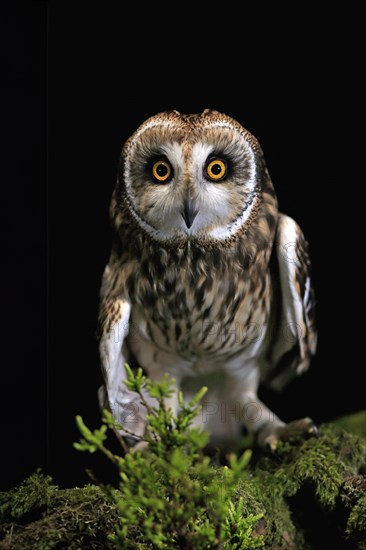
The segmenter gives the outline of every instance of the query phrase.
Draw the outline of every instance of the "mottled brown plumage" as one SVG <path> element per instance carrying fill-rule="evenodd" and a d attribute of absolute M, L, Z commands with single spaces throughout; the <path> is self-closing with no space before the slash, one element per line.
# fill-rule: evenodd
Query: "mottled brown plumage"
<path fill-rule="evenodd" d="M 256 396 L 259 380 L 270 381 L 279 388 L 293 375 L 305 369 L 315 348 L 316 341 L 312 318 L 312 294 L 309 277 L 310 266 L 306 243 L 300 229 L 293 220 L 278 213 L 276 196 L 257 140 L 233 119 L 215 111 L 207 110 L 197 115 L 181 115 L 176 111 L 157 115 L 144 123 L 126 143 L 122 151 L 119 175 L 110 210 L 115 236 L 110 260 L 103 277 L 100 312 L 100 347 L 105 386 L 100 392 L 101 405 L 110 407 L 115 417 L 139 435 L 143 433 L 145 411 L 124 385 L 124 360 L 140 364 L 151 378 L 158 379 L 166 372 L 175 377 L 177 386 L 184 389 L 187 397 L 204 383 L 209 387 L 200 421 L 218 438 L 235 437 L 243 424 L 258 434 L 260 443 L 273 443 L 285 433 L 284 425 Z M 161 172 L 163 181 L 158 180 L 154 166 Z M 169 405 L 176 409 L 176 400 L 172 399 Z M 311 426 L 306 420 L 302 428 Z"/>

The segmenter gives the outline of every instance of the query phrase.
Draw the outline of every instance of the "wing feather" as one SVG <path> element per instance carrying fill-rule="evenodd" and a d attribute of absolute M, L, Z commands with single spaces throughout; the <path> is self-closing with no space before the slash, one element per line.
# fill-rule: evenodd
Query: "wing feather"
<path fill-rule="evenodd" d="M 311 283 L 310 274 L 311 266 L 308 251 L 308 245 L 300 228 L 296 222 L 288 216 L 280 214 L 275 239 L 275 260 L 272 272 L 272 277 L 277 305 L 277 317 L 272 330 L 273 338 L 269 356 L 270 362 L 273 367 L 268 380 L 271 386 L 276 389 L 281 389 L 290 379 L 306 370 L 310 363 L 311 356 L 315 354 L 316 349 L 317 337 L 314 319 L 314 295 Z"/>

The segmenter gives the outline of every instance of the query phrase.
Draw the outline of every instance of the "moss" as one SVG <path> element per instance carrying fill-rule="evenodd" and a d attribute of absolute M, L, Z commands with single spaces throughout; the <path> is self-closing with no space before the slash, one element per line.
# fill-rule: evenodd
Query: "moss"
<path fill-rule="evenodd" d="M 349 518 L 347 524 L 347 534 L 348 538 L 353 538 L 359 540 L 359 548 L 366 549 L 366 491 L 360 497 L 351 510 Z"/>
<path fill-rule="evenodd" d="M 54 495 L 58 487 L 52 484 L 52 477 L 43 475 L 39 469 L 38 471 L 22 482 L 20 486 L 7 492 L 0 492 L 0 517 L 4 518 L 8 517 L 14 519 L 20 519 L 25 516 L 34 512 L 41 508 L 46 508 L 49 501 Z"/>
<path fill-rule="evenodd" d="M 366 537 L 365 477 L 357 474 L 366 463 L 366 441 L 333 425 L 325 425 L 321 427 L 319 438 L 305 439 L 295 438 L 288 442 L 281 442 L 274 456 L 264 456 L 259 453 L 253 462 L 251 474 L 243 478 L 238 488 L 238 494 L 243 497 L 246 504 L 245 513 L 263 513 L 260 532 L 265 535 L 266 547 L 301 550 L 309 547 L 306 541 L 309 535 L 299 526 L 298 518 L 304 514 L 303 508 L 305 489 L 316 509 L 318 526 L 314 525 L 313 530 L 324 530 L 324 516 L 332 523 L 328 529 L 335 529 L 336 518 L 340 515 L 346 517 L 345 529 L 339 536 L 339 541 L 344 537 L 357 542 L 359 548 L 364 550 L 363 541 Z"/>
<path fill-rule="evenodd" d="M 51 478 L 38 471 L 27 479 L 18 487 L 8 492 L 0 493 L 0 535 L 3 539 L 0 543 L 0 548 L 10 548 L 15 550 L 34 549 L 46 550 L 56 548 L 91 548 L 95 549 L 112 548 L 108 540 L 109 535 L 118 519 L 118 515 L 114 506 L 108 501 L 99 487 L 88 485 L 82 488 L 60 489 L 52 483 Z"/>
<path fill-rule="evenodd" d="M 357 547 L 361 550 L 366 550 L 366 477 L 362 475 L 350 475 L 346 480 L 342 489 L 341 499 L 349 512 L 346 528 L 346 537 L 357 542 Z"/>
<path fill-rule="evenodd" d="M 242 471 L 233 493 L 229 510 L 227 531 L 231 538 L 224 548 L 247 548 L 249 535 L 260 545 L 264 540 L 264 549 L 305 550 L 322 547 L 339 547 L 366 550 L 366 479 L 362 472 L 366 464 L 366 440 L 353 434 L 345 432 L 335 425 L 323 425 L 320 430 L 320 438 L 296 439 L 280 444 L 276 454 L 267 456 L 258 451 L 253 456 L 247 468 Z M 115 548 L 109 537 L 119 522 L 122 506 L 118 511 L 115 502 L 119 501 L 121 493 L 113 489 L 113 499 L 99 487 L 91 485 L 81 488 L 61 489 L 54 485 L 51 478 L 38 471 L 18 487 L 0 495 L 0 548 L 24 549 L 83 548 Z M 211 524 L 202 516 L 202 521 L 196 525 L 196 548 L 216 548 L 214 541 L 216 536 Z M 138 524 L 131 532 L 129 548 L 153 548 L 152 544 L 143 543 Z M 226 474 L 223 466 L 212 466 L 214 475 L 224 483 Z M 185 506 L 190 506 L 190 498 L 199 498 L 188 492 L 185 496 Z M 215 498 L 211 495 L 211 517 L 215 512 Z M 179 460 L 173 474 L 184 476 L 183 469 L 179 475 Z M 167 544 L 166 549 L 180 546 Z M 134 532 L 139 543 L 133 543 Z M 242 520 L 235 514 L 239 509 Z M 311 505 L 305 500 L 310 495 Z M 197 486 L 190 484 L 190 491 Z M 310 522 L 312 533 L 307 529 Z M 195 475 L 200 475 L 198 468 Z"/>
<path fill-rule="evenodd" d="M 281 461 L 281 465 L 276 465 L 274 475 L 277 481 L 275 488 L 287 496 L 292 496 L 305 484 L 311 484 L 316 498 L 320 505 L 330 508 L 334 507 L 341 488 L 347 475 L 358 472 L 361 466 L 365 463 L 366 451 L 366 442 L 356 436 L 343 432 L 336 427 L 328 425 L 323 425 L 319 439 L 311 438 L 306 441 L 296 440 L 280 444 L 278 451 L 278 457 Z"/>
<path fill-rule="evenodd" d="M 242 497 L 245 504 L 243 512 L 247 515 L 251 513 L 256 514 L 262 514 L 263 518 L 260 522 L 256 532 L 264 536 L 267 548 L 282 548 L 283 550 L 298 549 L 302 548 L 303 534 L 296 527 L 293 520 L 291 510 L 288 504 L 280 491 L 273 490 L 273 487 L 276 483 L 271 473 L 257 470 L 254 475 L 250 473 L 242 479 L 238 486 L 236 493 L 236 497 Z"/>

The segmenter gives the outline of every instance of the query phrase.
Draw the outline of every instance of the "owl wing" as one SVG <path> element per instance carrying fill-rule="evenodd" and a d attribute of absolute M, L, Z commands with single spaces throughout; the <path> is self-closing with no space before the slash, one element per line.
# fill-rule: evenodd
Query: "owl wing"
<path fill-rule="evenodd" d="M 118 413 L 118 403 L 121 393 L 124 394 L 126 390 L 124 383 L 126 376 L 124 366 L 125 359 L 122 350 L 125 338 L 128 333 L 131 308 L 129 300 L 122 295 L 111 295 L 110 290 L 113 279 L 113 266 L 107 265 L 103 275 L 100 297 L 99 320 L 99 350 L 103 377 L 105 385 L 100 388 L 98 394 L 100 405 L 103 408 L 109 408 L 113 413 L 117 421 Z"/>
<path fill-rule="evenodd" d="M 125 283 L 131 270 L 132 262 L 127 263 L 125 269 L 111 260 L 104 271 L 100 295 L 99 324 L 98 336 L 99 342 L 99 349 L 104 385 L 99 388 L 98 395 L 100 407 L 108 409 L 112 412 L 114 419 L 128 429 L 139 436 L 143 435 L 145 427 L 145 417 L 146 411 L 141 404 L 138 394 L 129 390 L 124 383 L 127 377 L 124 365 L 128 355 L 126 355 L 128 351 L 125 345 L 127 336 L 131 333 L 131 304 L 125 289 Z M 119 430 L 119 435 L 126 436 L 125 430 Z"/>
<path fill-rule="evenodd" d="M 311 356 L 315 354 L 316 349 L 317 337 L 314 319 L 314 295 L 310 278 L 310 261 L 308 253 L 308 245 L 300 228 L 295 221 L 286 215 L 280 213 L 275 238 L 273 264 L 271 270 L 275 301 L 274 305 L 275 311 L 272 333 L 272 344 L 270 350 L 270 363 L 273 367 L 267 380 L 272 388 L 280 389 L 295 376 L 300 374 L 308 368 Z"/>

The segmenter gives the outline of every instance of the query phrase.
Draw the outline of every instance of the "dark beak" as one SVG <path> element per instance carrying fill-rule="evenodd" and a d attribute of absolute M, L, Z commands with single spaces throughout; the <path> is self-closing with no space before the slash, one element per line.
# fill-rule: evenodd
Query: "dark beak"
<path fill-rule="evenodd" d="M 196 209 L 193 201 L 189 195 L 185 200 L 184 204 L 184 208 L 181 214 L 186 224 L 187 228 L 191 227 L 196 216 L 198 212 L 198 209 Z"/>

